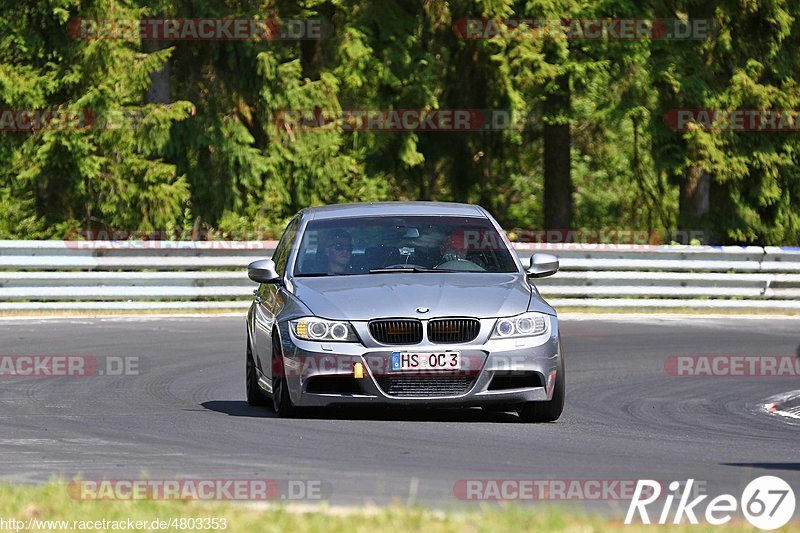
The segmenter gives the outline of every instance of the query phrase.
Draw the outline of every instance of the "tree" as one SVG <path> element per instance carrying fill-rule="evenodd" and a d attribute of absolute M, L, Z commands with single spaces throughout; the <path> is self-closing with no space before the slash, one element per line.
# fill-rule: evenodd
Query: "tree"
<path fill-rule="evenodd" d="M 690 124 L 680 131 L 672 131 L 660 120 L 652 123 L 655 144 L 654 156 L 657 167 L 679 186 L 681 193 L 679 225 L 684 229 L 703 229 L 709 242 L 756 243 L 797 243 L 800 238 L 800 218 L 796 208 L 800 183 L 796 168 L 798 141 L 795 134 L 742 131 L 723 124 Z M 752 110 L 794 110 L 800 101 L 800 93 L 794 77 L 798 67 L 798 1 L 782 0 L 776 2 L 746 4 L 729 1 L 713 5 L 695 0 L 660 6 L 657 11 L 660 16 L 686 17 L 690 20 L 706 19 L 714 22 L 710 36 L 703 40 L 657 42 L 653 48 L 652 71 L 659 97 L 658 115 L 662 117 L 674 109 L 698 109 L 711 111 Z"/>
<path fill-rule="evenodd" d="M 28 110 L 36 114 L 55 112 L 78 117 L 70 123 L 50 123 L 40 128 L 6 133 L 0 137 L 0 147 L 6 163 L 0 170 L 0 199 L 7 214 L 0 223 L 0 232 L 6 237 L 58 237 L 84 229 L 102 228 L 135 229 L 165 228 L 181 224 L 189 191 L 185 178 L 163 159 L 164 147 L 169 140 L 171 125 L 191 115 L 191 104 L 181 101 L 170 107 L 142 105 L 142 96 L 149 86 L 150 74 L 162 68 L 170 51 L 140 54 L 137 43 L 113 39 L 78 39 L 68 33 L 71 18 L 137 17 L 140 11 L 105 2 L 90 3 L 71 1 L 55 5 L 15 3 L 6 7 L 0 26 L 0 107 L 9 110 Z"/>

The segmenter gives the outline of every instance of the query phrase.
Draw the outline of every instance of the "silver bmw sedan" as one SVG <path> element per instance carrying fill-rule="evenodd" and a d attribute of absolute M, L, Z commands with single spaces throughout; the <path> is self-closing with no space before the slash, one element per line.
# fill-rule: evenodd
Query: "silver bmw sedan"
<path fill-rule="evenodd" d="M 562 413 L 565 396 L 565 372 L 556 311 L 544 301 L 530 279 L 552 275 L 559 269 L 556 256 L 535 253 L 525 269 L 498 223 L 485 209 L 474 205 L 426 202 L 382 202 L 305 208 L 290 221 L 271 258 L 250 263 L 247 275 L 259 285 L 247 318 L 246 385 L 248 403 L 255 406 L 271 405 L 280 416 L 296 416 L 301 408 L 351 404 L 470 407 L 517 412 L 524 422 L 555 422 Z"/>

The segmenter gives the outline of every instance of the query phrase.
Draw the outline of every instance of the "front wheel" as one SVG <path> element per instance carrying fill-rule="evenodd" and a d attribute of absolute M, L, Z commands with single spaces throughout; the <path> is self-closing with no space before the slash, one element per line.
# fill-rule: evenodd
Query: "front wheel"
<path fill-rule="evenodd" d="M 250 406 L 254 406 L 261 407 L 269 405 L 269 400 L 259 387 L 257 370 L 254 362 L 249 341 L 248 339 L 246 358 L 246 383 L 247 401 Z"/>
<path fill-rule="evenodd" d="M 564 355 L 559 342 L 558 347 L 560 362 L 556 377 L 552 399 L 548 401 L 530 402 L 523 404 L 517 408 L 517 412 L 522 421 L 527 423 L 548 422 L 555 422 L 561 415 L 563 410 L 565 399 L 565 376 Z"/>
<path fill-rule="evenodd" d="M 272 345 L 272 397 L 273 408 L 276 414 L 282 418 L 290 418 L 296 415 L 297 408 L 293 404 L 290 397 L 284 369 L 281 346 L 279 341 L 277 332 L 274 331 Z"/>

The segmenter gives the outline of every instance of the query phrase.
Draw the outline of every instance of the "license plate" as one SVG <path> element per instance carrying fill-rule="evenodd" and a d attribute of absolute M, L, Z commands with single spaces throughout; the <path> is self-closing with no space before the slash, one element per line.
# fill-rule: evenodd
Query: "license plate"
<path fill-rule="evenodd" d="M 391 368 L 393 371 L 416 370 L 424 369 L 427 370 L 459 370 L 461 367 L 461 357 L 460 352 L 454 351 L 446 351 L 444 352 L 393 352 L 391 359 Z"/>

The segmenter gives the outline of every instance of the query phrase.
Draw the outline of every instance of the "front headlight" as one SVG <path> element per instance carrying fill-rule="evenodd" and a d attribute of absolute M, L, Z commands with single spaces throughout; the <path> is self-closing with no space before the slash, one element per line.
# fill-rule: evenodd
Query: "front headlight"
<path fill-rule="evenodd" d="M 489 338 L 498 339 L 535 336 L 544 333 L 547 329 L 547 316 L 539 313 L 525 313 L 520 315 L 512 317 L 498 319 L 493 332 Z"/>
<path fill-rule="evenodd" d="M 350 342 L 359 341 L 352 327 L 348 322 L 338 321 L 333 321 L 311 317 L 290 321 L 291 326 L 294 333 L 299 339 L 317 341 Z"/>

